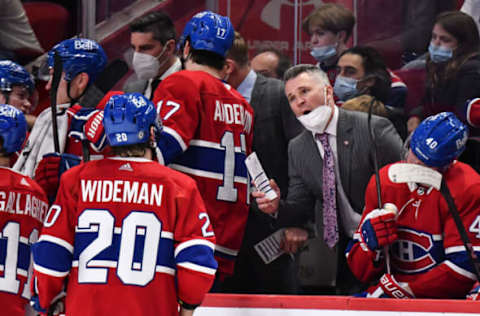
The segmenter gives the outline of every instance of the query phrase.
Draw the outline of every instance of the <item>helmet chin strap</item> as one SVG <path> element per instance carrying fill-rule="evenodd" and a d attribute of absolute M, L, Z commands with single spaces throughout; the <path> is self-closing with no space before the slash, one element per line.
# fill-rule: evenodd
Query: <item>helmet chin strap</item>
<path fill-rule="evenodd" d="M 67 83 L 67 95 L 70 101 L 70 107 L 71 107 L 79 101 L 79 100 L 85 93 L 88 88 L 83 91 L 78 97 L 74 98 L 70 95 L 71 81 L 70 81 L 68 82 Z"/>

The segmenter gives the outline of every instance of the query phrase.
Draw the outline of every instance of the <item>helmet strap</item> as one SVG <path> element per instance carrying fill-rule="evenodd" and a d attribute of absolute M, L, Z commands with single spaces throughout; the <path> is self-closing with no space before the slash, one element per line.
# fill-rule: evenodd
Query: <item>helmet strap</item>
<path fill-rule="evenodd" d="M 71 82 L 74 80 L 72 80 L 67 82 L 67 95 L 70 101 L 70 107 L 76 104 L 79 100 L 85 93 L 87 89 L 84 90 L 78 97 L 74 98 L 70 95 Z"/>

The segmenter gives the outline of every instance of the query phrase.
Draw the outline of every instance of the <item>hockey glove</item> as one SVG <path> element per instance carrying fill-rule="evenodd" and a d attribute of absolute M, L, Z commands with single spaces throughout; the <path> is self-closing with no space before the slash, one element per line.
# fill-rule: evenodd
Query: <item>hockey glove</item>
<path fill-rule="evenodd" d="M 471 291 L 467 294 L 466 298 L 467 300 L 480 301 L 480 282 L 477 281 L 474 285 Z"/>
<path fill-rule="evenodd" d="M 379 285 L 382 289 L 385 295 L 391 298 L 405 299 L 408 298 L 414 298 L 413 294 L 407 283 L 400 283 L 396 281 L 393 275 L 385 273 L 380 279 Z"/>
<path fill-rule="evenodd" d="M 395 219 L 396 214 L 390 210 L 380 209 L 375 209 L 366 216 L 361 226 L 361 232 L 362 240 L 367 246 L 372 251 L 381 249 L 385 246 L 392 244 L 397 238 L 397 229 Z"/>
<path fill-rule="evenodd" d="M 59 185 L 60 176 L 67 170 L 74 166 L 78 165 L 81 161 L 80 157 L 70 154 L 66 154 L 51 153 L 44 155 L 42 159 L 36 169 L 35 174 L 35 179 L 39 185 L 43 188 L 49 199 L 50 203 L 54 201 Z"/>
<path fill-rule="evenodd" d="M 107 144 L 106 140 L 106 136 L 103 124 L 103 119 L 104 111 L 98 111 L 90 117 L 85 124 L 84 129 L 85 135 L 88 140 L 92 145 L 93 148 L 98 152 L 103 150 Z"/>

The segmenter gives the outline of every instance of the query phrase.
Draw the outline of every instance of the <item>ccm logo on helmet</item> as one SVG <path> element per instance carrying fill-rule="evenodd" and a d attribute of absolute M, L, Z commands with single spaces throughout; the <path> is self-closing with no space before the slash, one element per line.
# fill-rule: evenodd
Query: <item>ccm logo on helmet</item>
<path fill-rule="evenodd" d="M 77 50 L 93 50 L 95 47 L 95 43 L 89 40 L 75 40 L 74 43 L 74 48 Z"/>

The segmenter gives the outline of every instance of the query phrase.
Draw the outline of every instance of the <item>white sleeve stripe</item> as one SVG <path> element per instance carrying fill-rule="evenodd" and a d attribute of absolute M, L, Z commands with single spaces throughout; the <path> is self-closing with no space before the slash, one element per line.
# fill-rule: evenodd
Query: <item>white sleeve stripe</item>
<path fill-rule="evenodd" d="M 68 242 L 60 238 L 49 235 L 41 235 L 38 241 L 38 242 L 45 241 L 53 243 L 58 245 L 64 248 L 73 254 L 73 251 L 74 247 Z"/>
<path fill-rule="evenodd" d="M 221 146 L 221 144 L 213 142 L 196 139 L 192 139 L 189 144 L 191 145 L 189 146 L 194 146 L 207 148 L 220 150 L 224 151 L 225 150 L 223 146 Z M 234 146 L 234 151 L 237 153 L 242 153 L 242 150 L 240 146 Z"/>
<path fill-rule="evenodd" d="M 406 89 L 406 84 L 402 82 L 392 82 L 391 85 L 392 88 L 399 87 L 405 87 Z"/>
<path fill-rule="evenodd" d="M 185 249 L 189 247 L 202 245 L 200 246 L 206 246 L 212 249 L 212 251 L 214 250 L 215 246 L 213 243 L 207 240 L 201 239 L 192 239 L 179 244 L 176 248 L 174 253 L 174 257 L 177 257 L 178 254 Z"/>
<path fill-rule="evenodd" d="M 216 273 L 216 269 L 209 268 L 192 263 L 186 262 L 181 262 L 183 263 L 178 263 L 177 265 L 185 268 L 191 270 L 201 272 L 206 274 L 213 275 Z"/>
<path fill-rule="evenodd" d="M 173 237 L 174 237 L 172 232 L 164 231 L 162 231 L 161 234 L 161 238 L 169 239 L 173 239 Z"/>
<path fill-rule="evenodd" d="M 165 126 L 163 126 L 163 131 L 172 136 L 178 143 L 183 151 L 184 151 L 188 148 L 187 147 L 181 136 L 173 129 Z"/>
<path fill-rule="evenodd" d="M 61 272 L 49 269 L 38 265 L 34 263 L 34 268 L 35 270 L 44 274 L 56 277 L 64 277 L 68 275 L 69 273 L 69 271 L 65 272 Z"/>
<path fill-rule="evenodd" d="M 449 254 L 459 252 L 465 252 L 466 250 L 465 246 L 461 245 L 463 246 L 457 246 L 449 247 L 445 249 L 445 254 Z M 473 246 L 474 251 L 476 251 L 480 252 L 480 246 Z"/>
<path fill-rule="evenodd" d="M 472 273 L 456 265 L 452 262 L 447 260 L 448 261 L 444 261 L 444 264 L 452 270 L 457 273 L 463 276 L 473 280 L 476 280 L 476 276 Z"/>

